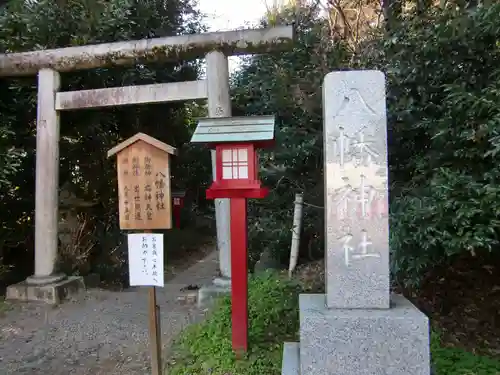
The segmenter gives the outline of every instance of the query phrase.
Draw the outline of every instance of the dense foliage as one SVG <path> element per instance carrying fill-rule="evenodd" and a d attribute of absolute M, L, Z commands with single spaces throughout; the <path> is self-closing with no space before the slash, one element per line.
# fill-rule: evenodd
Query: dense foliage
<path fill-rule="evenodd" d="M 499 112 L 498 108 L 499 72 L 498 63 L 500 50 L 498 42 L 500 34 L 499 5 L 464 10 L 460 8 L 432 9 L 421 15 L 410 14 L 389 32 L 374 32 L 361 43 L 361 48 L 351 50 L 340 40 L 331 41 L 326 22 L 301 20 L 297 44 L 292 51 L 278 56 L 260 56 L 252 58 L 236 77 L 233 97 L 237 112 L 248 114 L 277 114 L 279 125 L 277 146 L 264 158 L 262 173 L 264 181 L 273 189 L 269 198 L 254 205 L 251 242 L 254 252 L 271 247 L 282 260 L 286 260 L 289 249 L 294 192 L 304 192 L 306 202 L 301 256 L 310 257 L 322 252 L 323 211 L 321 80 L 327 71 L 353 68 L 380 69 L 387 74 L 389 153 L 391 196 L 391 234 L 392 270 L 404 283 L 416 284 L 423 270 L 451 259 L 453 255 L 465 252 L 476 254 L 496 249 L 500 208 L 497 198 L 499 194 Z M 293 16 L 312 13 L 307 9 L 298 9 Z"/>
<path fill-rule="evenodd" d="M 89 215 L 87 232 L 94 236 L 95 248 L 88 261 L 94 264 L 108 264 L 113 261 L 108 258 L 122 241 L 122 236 L 116 225 L 116 180 L 113 162 L 105 158 L 107 150 L 138 131 L 147 133 L 177 147 L 189 140 L 192 113 L 201 111 L 198 107 L 189 107 L 184 103 L 167 103 L 153 105 L 65 112 L 61 117 L 60 185 L 69 184 L 79 197 L 98 202 Z M 19 0 L 11 0 L 9 5 L 0 9 L 0 52 L 14 52 L 106 42 L 120 41 L 199 32 L 203 29 L 200 23 L 200 17 L 194 9 L 190 0 L 163 1 L 105 0 L 42 0 L 34 2 Z M 0 166 L 0 210 L 3 214 L 0 232 L 0 264 L 15 265 L 17 271 L 10 276 L 20 279 L 33 271 L 33 221 L 35 182 L 36 77 L 28 77 L 23 79 L 4 78 L 0 79 Z M 158 83 L 198 79 L 199 65 L 189 60 L 165 63 L 108 68 L 62 74 L 62 90 L 76 90 L 138 84 Z M 174 176 L 182 187 L 202 184 L 208 173 L 198 174 L 193 168 L 204 168 L 201 161 L 188 170 L 176 169 L 177 164 L 183 163 L 182 157 L 195 158 L 197 154 L 181 152 L 173 171 Z"/>
<path fill-rule="evenodd" d="M 453 9 L 433 12 L 424 17 L 406 20 L 401 27 L 381 43 L 387 53 L 383 61 L 371 61 L 370 66 L 379 67 L 387 71 L 390 136 L 391 200 L 391 242 L 393 271 L 407 276 L 406 281 L 417 282 L 419 274 L 430 266 L 446 261 L 463 252 L 477 254 L 498 249 L 500 160 L 499 150 L 500 112 L 498 104 L 500 98 L 499 39 L 500 35 L 499 4 L 466 12 Z"/>

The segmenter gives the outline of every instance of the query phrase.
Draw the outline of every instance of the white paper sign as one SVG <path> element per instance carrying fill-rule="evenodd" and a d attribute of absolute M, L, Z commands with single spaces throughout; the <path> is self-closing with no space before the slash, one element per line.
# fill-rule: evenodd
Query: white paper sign
<path fill-rule="evenodd" d="M 141 233 L 135 234 L 128 234 L 128 250 L 129 272 L 130 286 L 157 286 L 164 287 L 163 240 L 163 234 Z"/>

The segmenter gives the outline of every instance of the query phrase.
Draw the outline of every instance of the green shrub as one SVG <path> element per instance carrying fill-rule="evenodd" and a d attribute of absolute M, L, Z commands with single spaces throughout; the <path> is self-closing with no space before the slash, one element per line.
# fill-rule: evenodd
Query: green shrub
<path fill-rule="evenodd" d="M 205 321 L 189 328 L 182 334 L 174 346 L 174 358 L 169 365 L 168 375 L 187 375 L 200 374 L 223 375 L 227 374 L 236 375 L 246 375 L 279 374 L 281 370 L 282 349 L 284 341 L 297 341 L 298 325 L 298 295 L 300 291 L 299 285 L 279 277 L 274 273 L 268 272 L 250 278 L 248 302 L 249 310 L 249 351 L 244 359 L 236 360 L 232 350 L 231 341 L 231 302 L 230 297 L 223 298 L 214 313 Z"/>
<path fill-rule="evenodd" d="M 496 375 L 500 374 L 500 362 L 483 356 L 475 355 L 458 348 L 443 347 L 438 334 L 433 331 L 431 343 L 431 348 L 432 360 L 435 372 L 435 375 Z"/>
<path fill-rule="evenodd" d="M 324 33 L 328 26 L 315 12 L 306 11 L 311 17 L 298 23 L 297 31 L 298 37 L 293 49 L 278 55 L 255 56 L 235 75 L 232 95 L 234 115 L 276 114 L 278 127 L 276 147 L 262 154 L 261 178 L 272 190 L 267 198 L 250 204 L 249 239 L 250 249 L 270 249 L 285 263 L 289 253 L 290 224 L 292 220 L 294 193 L 305 192 L 301 258 L 321 256 L 323 247 L 323 203 L 322 147 L 323 143 L 322 123 L 321 82 L 326 72 L 348 68 L 380 69 L 387 75 L 388 137 L 390 173 L 392 271 L 406 284 L 418 284 L 420 275 L 426 270 L 464 252 L 478 253 L 498 249 L 500 206 L 499 194 L 500 167 L 500 110 L 497 104 L 500 99 L 500 16 L 500 3 L 468 9 L 431 9 L 423 16 L 410 15 L 389 33 L 373 33 L 377 36 L 355 57 L 342 41 L 329 42 L 332 35 Z M 295 10 L 292 17 L 300 17 L 302 10 Z"/>
<path fill-rule="evenodd" d="M 498 249 L 500 206 L 499 196 L 500 164 L 500 111 L 498 104 L 500 97 L 500 71 L 498 63 L 500 56 L 500 3 L 464 11 L 456 9 L 435 10 L 423 17 L 409 17 L 388 37 L 384 37 L 376 49 L 384 52 L 364 64 L 366 68 L 377 68 L 386 72 L 388 83 L 388 134 L 391 192 L 391 231 L 392 271 L 406 284 L 417 284 L 424 271 L 465 252 L 478 254 Z"/>

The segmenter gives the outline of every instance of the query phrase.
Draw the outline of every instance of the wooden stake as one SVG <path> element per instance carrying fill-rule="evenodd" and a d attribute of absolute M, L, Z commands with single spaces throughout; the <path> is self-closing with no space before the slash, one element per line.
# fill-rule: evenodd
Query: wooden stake
<path fill-rule="evenodd" d="M 153 287 L 149 287 L 149 315 L 150 337 L 151 367 L 152 365 L 152 375 L 162 375 L 161 352 L 161 337 L 160 314 L 160 309 L 156 301 L 156 287 L 152 286 Z"/>
<path fill-rule="evenodd" d="M 156 297 L 156 288 L 156 286 L 149 287 L 149 319 L 150 341 L 150 349 L 151 359 L 152 375 L 163 375 L 162 371 L 161 348 L 161 333 L 160 312 L 160 308 L 157 304 Z M 151 233 L 151 231 L 146 231 L 146 233 Z"/>

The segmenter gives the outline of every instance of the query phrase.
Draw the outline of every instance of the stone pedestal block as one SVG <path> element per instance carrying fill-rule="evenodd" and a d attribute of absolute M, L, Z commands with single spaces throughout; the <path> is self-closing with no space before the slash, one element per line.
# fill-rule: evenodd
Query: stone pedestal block
<path fill-rule="evenodd" d="M 300 375 L 300 344 L 295 342 L 285 342 L 284 345 L 283 350 L 282 371 L 282 375 Z"/>
<path fill-rule="evenodd" d="M 300 299 L 300 355 L 301 375 L 430 375 L 429 324 L 428 318 L 403 296 L 391 295 L 391 309 L 327 309 L 325 294 L 301 294 Z"/>
<path fill-rule="evenodd" d="M 77 293 L 85 288 L 83 278 L 75 276 L 71 276 L 53 283 L 43 284 L 35 284 L 25 281 L 11 285 L 7 288 L 6 299 L 10 300 L 27 301 L 36 301 L 45 302 L 50 304 L 57 305 L 65 299 Z"/>

